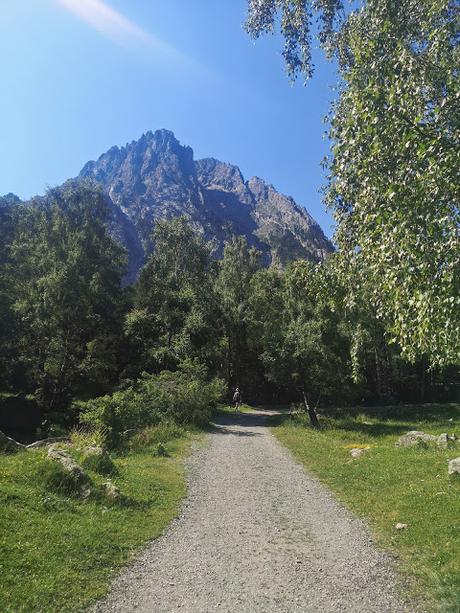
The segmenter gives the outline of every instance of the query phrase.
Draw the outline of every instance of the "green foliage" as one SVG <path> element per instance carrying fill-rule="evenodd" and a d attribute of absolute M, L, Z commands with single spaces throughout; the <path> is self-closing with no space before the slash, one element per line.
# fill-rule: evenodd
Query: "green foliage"
<path fill-rule="evenodd" d="M 105 448 L 107 436 L 106 429 L 102 427 L 96 428 L 89 428 L 75 427 L 70 433 L 70 440 L 74 448 L 80 451 L 90 447 Z"/>
<path fill-rule="evenodd" d="M 328 199 L 339 223 L 337 236 L 347 267 L 347 278 L 364 277 L 370 299 L 391 340 L 399 344 L 403 356 L 412 361 L 426 355 L 435 366 L 457 363 L 460 352 L 460 270 L 459 211 L 460 185 L 458 171 L 460 164 L 460 91 L 458 31 L 460 26 L 460 14 L 448 0 L 394 3 L 373 0 L 366 2 L 364 10 L 352 16 L 339 39 L 344 83 L 332 117 L 333 158 L 330 164 L 330 184 Z"/>
<path fill-rule="evenodd" d="M 167 457 L 169 454 L 166 447 L 163 443 L 157 443 L 154 450 L 154 455 L 158 457 Z"/>
<path fill-rule="evenodd" d="M 196 234 L 185 218 L 180 217 L 172 220 L 157 222 L 153 234 L 154 252 L 141 272 L 135 291 L 134 308 L 126 318 L 125 330 L 131 351 L 127 371 L 132 376 L 136 376 L 144 370 L 156 372 L 166 369 L 175 370 L 183 360 L 195 358 L 212 368 L 215 349 L 214 341 L 216 336 L 215 315 L 216 310 L 211 285 L 209 248 L 200 236 Z"/>
<path fill-rule="evenodd" d="M 16 322 L 13 311 L 13 297 L 10 291 L 10 277 L 13 272 L 11 264 L 11 243 L 14 235 L 15 217 L 13 206 L 7 202 L 0 198 L 0 383 L 4 385 L 13 374 L 17 360 L 17 354 L 14 340 L 17 333 L 16 326 Z"/>
<path fill-rule="evenodd" d="M 248 16 L 246 24 L 246 29 L 253 38 L 258 38 L 261 34 L 274 32 L 278 21 L 284 41 L 283 55 L 289 76 L 294 79 L 301 72 L 307 78 L 311 77 L 314 69 L 311 54 L 312 39 L 311 26 L 312 22 L 315 18 L 320 24 L 319 38 L 326 50 L 330 44 L 334 29 L 335 21 L 342 17 L 343 5 L 342 0 L 248 0 Z"/>
<path fill-rule="evenodd" d="M 305 393 L 311 405 L 320 401 L 326 403 L 339 396 L 346 398 L 350 391 L 350 342 L 340 305 L 340 291 L 332 259 L 318 266 L 301 260 L 291 264 L 283 274 L 274 270 L 260 271 L 252 278 L 250 306 L 248 319 L 252 333 L 252 341 L 257 349 L 268 379 L 285 389 L 293 397 L 300 398 Z"/>
<path fill-rule="evenodd" d="M 50 190 L 44 198 L 38 199 L 19 212 L 9 252 L 10 263 L 7 269 L 7 284 L 17 329 L 15 344 L 17 359 L 24 371 L 27 383 L 36 387 L 36 398 L 50 415 L 63 415 L 76 385 L 82 377 L 107 384 L 116 374 L 116 352 L 120 334 L 123 299 L 120 284 L 125 260 L 122 251 L 108 235 L 105 226 L 108 214 L 101 192 L 91 185 L 68 183 L 61 188 Z"/>
<path fill-rule="evenodd" d="M 295 401 L 306 395 L 311 405 L 359 399 L 424 398 L 428 363 L 423 355 L 412 368 L 407 365 L 405 348 L 389 347 L 389 324 L 380 314 L 372 278 L 358 250 L 347 259 L 339 252 L 318 265 L 299 260 L 283 269 L 262 267 L 260 254 L 241 237 L 233 237 L 226 246 L 223 261 L 211 263 L 208 247 L 184 218 L 158 222 L 153 237 L 156 248 L 134 287 L 124 291 L 120 285 L 123 259 L 121 250 L 106 234 L 107 212 L 102 195 L 91 185 L 70 183 L 27 208 L 18 209 L 9 224 L 0 277 L 4 280 L 6 324 L 0 355 L 6 385 L 17 386 L 21 392 L 36 390 L 36 398 L 46 412 L 49 433 L 63 434 L 82 417 L 82 423 L 107 430 L 109 445 L 118 445 L 124 430 L 146 428 L 167 419 L 181 423 L 207 423 L 212 405 L 223 392 L 223 383 L 209 383 L 215 377 L 226 379 L 228 391 L 238 385 L 243 388 L 243 398 L 271 399 L 282 394 Z M 442 371 L 436 375 L 440 384 L 445 380 Z"/>
<path fill-rule="evenodd" d="M 106 429 L 109 445 L 119 444 L 123 432 L 130 429 L 139 429 L 157 425 L 164 420 L 171 420 L 179 424 L 191 424 L 204 425 L 208 423 L 212 410 L 223 393 L 223 382 L 217 379 L 207 380 L 205 368 L 194 365 L 189 365 L 176 372 L 164 371 L 157 375 L 150 375 L 146 373 L 137 381 L 123 390 L 80 404 L 80 419 L 82 423 L 95 428 L 102 428 Z"/>
<path fill-rule="evenodd" d="M 248 324 L 247 320 L 251 290 L 251 280 L 254 274 L 261 268 L 260 253 L 253 248 L 249 248 L 246 239 L 242 237 L 234 237 L 228 243 L 225 248 L 223 257 L 215 284 L 215 290 L 221 314 L 221 330 L 224 367 L 226 371 L 227 381 L 229 386 L 250 384 L 253 372 L 257 367 L 257 356 L 251 355 L 248 339 Z"/>
<path fill-rule="evenodd" d="M 457 3 L 450 0 L 408 0 L 401 2 L 386 0 L 367 0 L 344 11 L 341 2 L 329 1 L 315 3 L 284 0 L 248 1 L 249 13 L 247 28 L 254 37 L 273 31 L 279 14 L 285 43 L 285 58 L 291 78 L 301 71 L 307 76 L 311 76 L 310 29 L 312 16 L 317 10 L 325 23 L 318 37 L 325 50 L 337 59 L 340 73 L 339 96 L 330 113 L 332 156 L 327 162 L 330 175 L 326 198 L 338 221 L 337 240 L 345 263 L 343 283 L 349 288 L 349 303 L 362 299 L 362 285 L 355 284 L 356 279 L 364 280 L 365 293 L 389 341 L 399 346 L 402 356 L 412 362 L 428 359 L 430 364 L 439 367 L 458 363 L 460 352 L 460 273 L 459 209 L 460 185 L 458 170 L 460 166 L 460 50 L 459 42 L 460 16 Z M 361 331 L 353 341 L 354 375 L 360 377 L 356 367 Z"/>

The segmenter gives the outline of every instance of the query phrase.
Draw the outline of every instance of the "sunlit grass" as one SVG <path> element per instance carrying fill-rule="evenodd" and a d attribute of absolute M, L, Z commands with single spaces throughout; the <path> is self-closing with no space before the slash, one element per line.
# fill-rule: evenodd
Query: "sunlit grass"
<path fill-rule="evenodd" d="M 118 472 L 111 478 L 125 497 L 123 503 L 111 502 L 95 495 L 86 501 L 46 490 L 38 477 L 47 452 L 40 450 L 24 452 L 8 456 L 0 456 L 0 502 L 1 506 L 0 551 L 0 611 L 5 612 L 62 612 L 81 611 L 106 592 L 110 581 L 117 569 L 131 558 L 136 549 L 145 542 L 158 536 L 176 514 L 185 490 L 182 458 L 187 454 L 190 444 L 190 437 L 183 437 L 167 443 L 168 457 L 154 457 L 151 450 L 126 453 L 113 459 Z M 106 478 L 88 471 L 96 488 Z"/>

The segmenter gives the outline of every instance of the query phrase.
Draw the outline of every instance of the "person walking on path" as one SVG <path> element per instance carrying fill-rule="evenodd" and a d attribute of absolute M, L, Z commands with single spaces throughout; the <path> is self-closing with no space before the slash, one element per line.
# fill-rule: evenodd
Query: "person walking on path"
<path fill-rule="evenodd" d="M 235 391 L 233 395 L 233 402 L 235 407 L 235 411 L 238 411 L 240 406 L 241 406 L 241 393 L 239 387 L 236 387 Z"/>

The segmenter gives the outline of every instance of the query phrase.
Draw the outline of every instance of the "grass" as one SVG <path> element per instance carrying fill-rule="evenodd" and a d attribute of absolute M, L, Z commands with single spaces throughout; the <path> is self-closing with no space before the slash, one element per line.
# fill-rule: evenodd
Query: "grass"
<path fill-rule="evenodd" d="M 47 490 L 40 476 L 47 461 L 45 451 L 38 450 L 0 456 L 0 502 L 2 511 L 0 522 L 0 609 L 3 613 L 81 611 L 106 593 L 111 579 L 120 566 L 126 564 L 140 545 L 160 535 L 176 514 L 181 500 L 185 493 L 185 486 L 182 460 L 190 448 L 191 435 L 181 437 L 167 442 L 168 457 L 157 457 L 145 446 L 114 457 L 116 472 L 111 479 L 124 495 L 123 501 L 113 501 L 96 494 L 85 501 L 77 497 Z M 95 492 L 107 478 L 88 470 Z"/>
<path fill-rule="evenodd" d="M 425 405 L 363 410 L 356 411 L 350 416 L 336 409 L 323 419 L 324 428 L 318 431 L 310 428 L 304 415 L 282 416 L 274 420 L 273 431 L 277 438 L 291 450 L 296 458 L 333 490 L 348 507 L 368 520 L 379 544 L 391 550 L 400 559 L 400 568 L 420 598 L 424 599 L 432 610 L 452 613 L 460 611 L 460 478 L 448 477 L 447 460 L 460 456 L 460 443 L 455 449 L 441 450 L 431 444 L 428 449 L 412 448 L 395 448 L 395 441 L 408 430 L 420 430 L 433 434 L 460 432 L 460 405 Z M 354 447 L 364 447 L 367 451 L 360 457 L 352 460 L 349 450 Z M 408 524 L 407 529 L 396 531 L 394 525 L 399 522 Z"/>

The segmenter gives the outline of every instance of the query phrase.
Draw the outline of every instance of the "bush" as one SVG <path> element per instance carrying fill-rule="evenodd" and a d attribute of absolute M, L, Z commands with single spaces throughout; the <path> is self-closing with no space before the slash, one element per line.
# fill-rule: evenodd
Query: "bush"
<path fill-rule="evenodd" d="M 157 375 L 143 373 L 141 378 L 124 389 L 109 395 L 94 399 L 80 404 L 80 422 L 95 429 L 106 429 L 108 444 L 114 446 L 119 445 L 123 431 L 130 429 L 141 429 L 151 426 L 156 426 L 165 420 L 179 424 L 189 424 L 204 425 L 208 423 L 213 409 L 224 392 L 224 384 L 220 379 L 207 380 L 205 368 L 193 363 L 187 365 L 181 370 L 176 372 L 164 371 Z"/>

